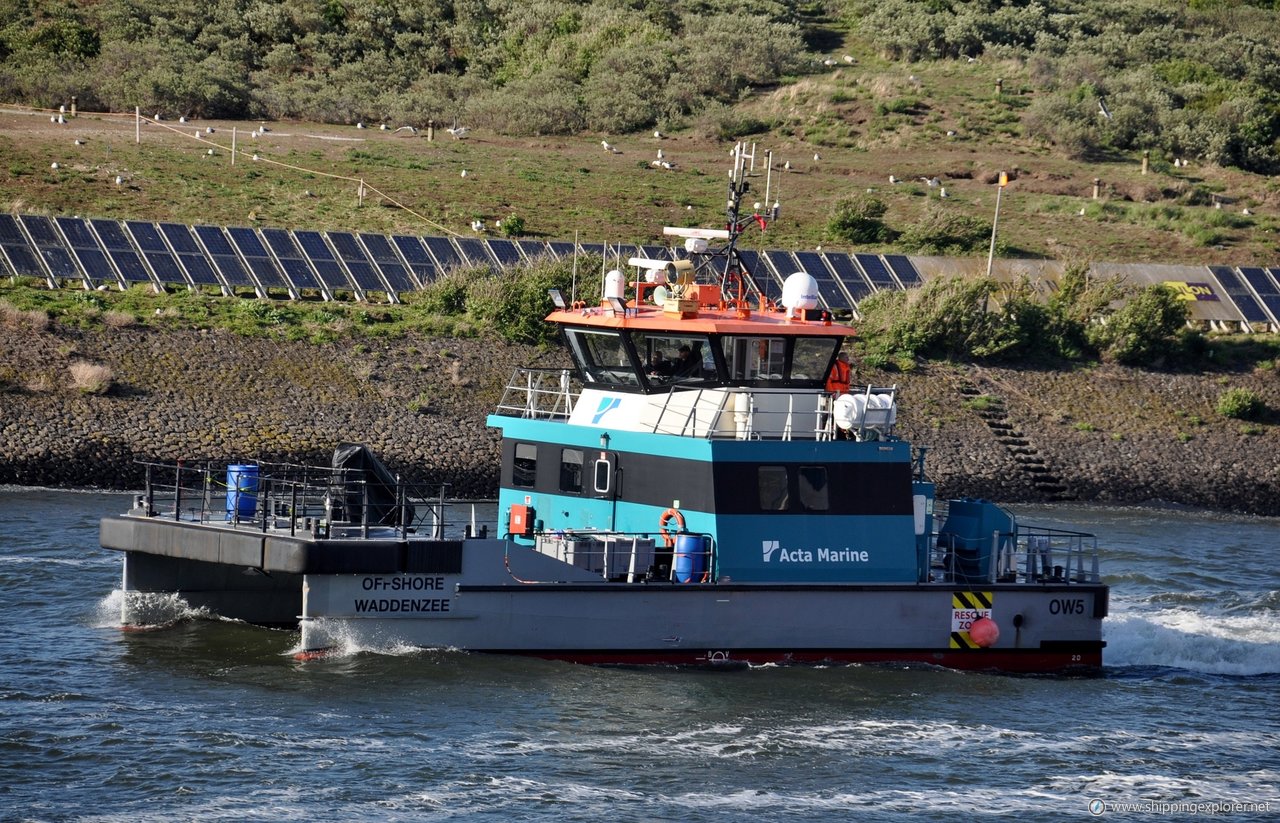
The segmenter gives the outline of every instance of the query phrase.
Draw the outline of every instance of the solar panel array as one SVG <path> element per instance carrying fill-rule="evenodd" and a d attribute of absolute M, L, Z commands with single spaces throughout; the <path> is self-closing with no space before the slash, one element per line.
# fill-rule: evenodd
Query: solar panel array
<path fill-rule="evenodd" d="M 685 255 L 682 249 L 659 246 L 608 245 L 504 238 L 417 236 L 213 226 L 0 214 L 0 275 L 38 278 L 52 288 L 71 283 L 85 287 L 149 285 L 158 290 L 175 286 L 213 288 L 226 295 L 254 293 L 257 297 L 299 299 L 309 292 L 325 298 L 399 301 L 401 294 L 426 288 L 443 272 L 470 264 L 506 270 L 533 259 L 566 259 L 577 253 L 600 255 L 622 267 L 633 256 L 676 260 Z M 801 271 L 815 278 L 821 308 L 857 314 L 859 303 L 879 291 L 908 289 L 924 284 L 923 263 L 904 255 L 832 252 L 738 249 L 742 264 L 767 295 L 776 299 L 787 276 Z M 1235 310 L 1243 324 L 1280 331 L 1280 268 L 1212 266 L 1202 270 L 1218 299 Z"/>

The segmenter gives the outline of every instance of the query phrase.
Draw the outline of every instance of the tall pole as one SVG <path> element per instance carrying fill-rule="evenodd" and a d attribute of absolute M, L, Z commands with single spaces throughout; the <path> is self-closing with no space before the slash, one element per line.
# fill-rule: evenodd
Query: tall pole
<path fill-rule="evenodd" d="M 1002 190 L 1008 185 L 1008 176 L 1006 172 L 1000 171 L 998 181 L 997 198 L 996 202 L 986 275 L 990 279 L 992 272 L 997 233 L 998 222 Z"/>

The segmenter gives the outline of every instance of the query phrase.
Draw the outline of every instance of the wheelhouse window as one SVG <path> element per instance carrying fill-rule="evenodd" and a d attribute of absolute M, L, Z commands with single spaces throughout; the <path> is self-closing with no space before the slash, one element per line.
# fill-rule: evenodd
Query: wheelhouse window
<path fill-rule="evenodd" d="M 515 450 L 512 477 L 513 486 L 528 488 L 534 487 L 536 480 L 537 448 L 534 444 L 516 443 Z"/>
<path fill-rule="evenodd" d="M 571 351 L 585 382 L 616 387 L 639 387 L 638 372 L 621 334 L 616 331 L 603 331 L 583 329 L 567 329 L 566 334 L 570 344 Z"/>
<path fill-rule="evenodd" d="M 828 485 L 827 470 L 825 466 L 798 466 L 798 497 L 802 510 L 812 512 L 828 510 Z"/>
<path fill-rule="evenodd" d="M 757 480 L 760 509 L 764 511 L 786 511 L 789 507 L 789 491 L 788 472 L 785 466 L 766 466 L 758 466 L 757 473 Z"/>
<path fill-rule="evenodd" d="M 802 337 L 795 340 L 793 357 L 790 374 L 790 378 L 793 384 L 798 383 L 811 382 L 815 385 L 824 385 L 840 342 L 839 338 L 821 337 Z"/>
<path fill-rule="evenodd" d="M 583 450 L 564 448 L 561 453 L 560 483 L 559 487 L 561 491 L 578 494 L 582 492 L 584 454 Z"/>
<path fill-rule="evenodd" d="M 642 362 L 646 382 L 652 387 L 718 380 L 718 373 L 710 340 L 705 336 L 678 335 L 631 331 L 631 341 Z"/>
<path fill-rule="evenodd" d="M 744 383 L 767 384 L 773 382 L 782 382 L 786 376 L 786 340 L 781 337 L 758 337 L 728 336 L 722 339 L 723 352 L 731 382 Z"/>

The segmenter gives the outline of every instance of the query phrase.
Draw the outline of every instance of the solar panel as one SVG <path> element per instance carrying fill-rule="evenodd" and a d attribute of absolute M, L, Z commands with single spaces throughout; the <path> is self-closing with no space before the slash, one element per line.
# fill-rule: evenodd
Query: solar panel
<path fill-rule="evenodd" d="M 412 291 L 417 288 L 409 271 L 401 261 L 389 239 L 382 235 L 360 233 L 359 240 L 381 273 L 383 278 L 395 293 Z"/>
<path fill-rule="evenodd" d="M 288 288 L 286 280 L 253 229 L 245 227 L 227 227 L 226 232 L 232 243 L 238 250 L 260 285 L 266 288 Z"/>
<path fill-rule="evenodd" d="M 771 283 L 770 275 L 766 267 L 760 259 L 759 253 L 755 250 L 739 249 L 737 253 L 741 265 L 746 271 L 759 289 L 763 290 L 766 295 L 771 293 Z"/>
<path fill-rule="evenodd" d="M 189 281 L 178 261 L 170 251 L 168 246 L 160 232 L 153 224 L 137 221 L 125 221 L 124 226 L 136 245 L 141 249 L 145 260 L 161 283 L 188 285 Z"/>
<path fill-rule="evenodd" d="M 874 293 L 874 289 L 850 256 L 844 253 L 826 252 L 824 256 L 836 275 L 855 303 L 859 302 Z"/>
<path fill-rule="evenodd" d="M 57 217 L 55 222 L 70 246 L 72 253 L 91 282 L 99 284 L 108 283 L 120 285 L 119 277 L 102 248 L 97 237 L 91 230 L 85 221 L 79 218 Z"/>
<path fill-rule="evenodd" d="M 464 264 L 463 258 L 459 256 L 457 251 L 446 237 L 425 237 L 421 240 L 434 258 L 439 271 L 444 272 L 460 267 Z"/>
<path fill-rule="evenodd" d="M 202 253 L 178 253 L 177 257 L 180 265 L 184 270 L 193 284 L 204 286 L 221 286 L 222 284 L 212 267 L 210 260 Z"/>
<path fill-rule="evenodd" d="M 572 258 L 575 253 L 575 245 L 569 242 L 555 241 L 549 241 L 546 246 L 559 258 L 562 259 Z"/>
<path fill-rule="evenodd" d="M 656 260 L 672 260 L 668 247 L 659 245 L 645 245 L 639 247 L 645 257 Z"/>
<path fill-rule="evenodd" d="M 139 221 L 125 221 L 124 225 L 137 247 L 145 253 L 150 252 L 168 252 L 169 248 L 159 231 L 153 224 Z"/>
<path fill-rule="evenodd" d="M 514 241 L 495 238 L 487 241 L 488 250 L 492 257 L 497 260 L 500 268 L 505 269 L 511 269 L 523 263 L 523 257 Z"/>
<path fill-rule="evenodd" d="M 331 289 L 352 290 L 352 285 L 336 258 L 325 243 L 323 236 L 317 231 L 293 231 L 294 237 L 304 255 L 325 285 Z"/>
<path fill-rule="evenodd" d="M 537 261 L 540 257 L 543 258 L 555 259 L 555 254 L 548 248 L 546 243 L 542 241 L 528 240 L 520 240 L 515 242 L 529 261 Z"/>
<path fill-rule="evenodd" d="M 26 244 L 27 242 L 20 229 L 15 217 L 6 213 L 0 213 L 0 244 L 9 245 Z"/>
<path fill-rule="evenodd" d="M 45 279 L 47 275 L 41 266 L 35 250 L 31 248 L 21 230 L 16 219 L 8 214 L 0 214 L 0 252 L 15 275 L 34 277 Z"/>
<path fill-rule="evenodd" d="M 179 254 L 190 253 L 196 253 L 203 254 L 203 250 L 193 236 L 189 227 L 182 225 L 170 223 L 159 223 L 159 229 L 174 251 Z"/>
<path fill-rule="evenodd" d="M 21 220 L 35 244 L 40 256 L 48 267 L 50 274 L 56 279 L 75 279 L 83 282 L 80 272 L 70 253 L 66 248 L 49 218 L 35 215 L 22 215 Z"/>
<path fill-rule="evenodd" d="M 255 283 L 221 229 L 215 226 L 201 225 L 193 227 L 195 234 L 206 250 L 210 261 L 227 286 L 238 287 L 256 287 Z"/>
<path fill-rule="evenodd" d="M 840 287 L 836 279 L 825 263 L 820 253 L 809 251 L 799 251 L 794 253 L 795 258 L 805 272 L 812 276 L 817 283 L 820 294 L 830 309 L 853 309 L 853 304 L 849 297 Z"/>
<path fill-rule="evenodd" d="M 420 239 L 416 237 L 398 235 L 391 238 L 393 244 L 402 255 L 408 264 L 413 275 L 419 284 L 424 287 L 435 279 L 438 271 L 436 264 L 429 253 L 423 245 Z"/>
<path fill-rule="evenodd" d="M 1252 288 L 1271 316 L 1272 322 L 1280 324 L 1280 289 L 1263 268 L 1259 267 L 1239 267 L 1239 272 Z"/>
<path fill-rule="evenodd" d="M 321 285 L 311 267 L 307 262 L 287 231 L 280 229 L 261 229 L 261 236 L 283 270 L 286 276 L 296 289 L 321 289 Z"/>
<path fill-rule="evenodd" d="M 868 279 L 878 290 L 900 290 L 901 286 L 877 255 L 865 254 L 853 254 L 854 258 L 866 275 Z"/>
<path fill-rule="evenodd" d="M 346 232 L 329 231 L 327 236 L 341 261 L 346 267 L 352 278 L 363 292 L 388 292 L 388 287 L 382 281 L 372 262 L 353 234 Z"/>
<path fill-rule="evenodd" d="M 154 282 L 147 267 L 133 247 L 118 221 L 103 219 L 94 219 L 89 221 L 91 227 L 97 235 L 108 255 L 123 279 L 128 283 Z"/>
<path fill-rule="evenodd" d="M 762 258 L 766 265 L 766 271 L 770 271 L 779 288 L 787 276 L 800 268 L 789 252 L 778 250 L 766 250 L 761 253 Z"/>
<path fill-rule="evenodd" d="M 914 265 L 906 255 L 883 255 L 883 259 L 904 287 L 910 288 L 923 284 L 923 279 Z"/>
<path fill-rule="evenodd" d="M 1267 323 L 1268 319 L 1265 312 L 1251 294 L 1232 268 L 1224 266 L 1210 266 L 1209 269 L 1218 280 L 1229 297 L 1235 304 L 1248 323 Z"/>
<path fill-rule="evenodd" d="M 592 255 L 604 257 L 606 256 L 606 247 L 602 244 L 584 244 L 586 243 L 578 245 L 584 255 Z"/>
<path fill-rule="evenodd" d="M 496 261 L 489 253 L 484 240 L 476 238 L 459 237 L 454 238 L 454 242 L 461 252 L 464 258 L 472 265 L 494 267 Z"/>

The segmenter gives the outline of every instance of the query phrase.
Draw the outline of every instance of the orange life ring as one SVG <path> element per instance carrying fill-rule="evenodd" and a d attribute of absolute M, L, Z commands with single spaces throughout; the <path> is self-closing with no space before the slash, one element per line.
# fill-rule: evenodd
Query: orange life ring
<path fill-rule="evenodd" d="M 675 539 L 668 532 L 666 528 L 669 521 L 674 518 L 680 531 L 684 531 L 685 527 L 685 521 L 682 514 L 676 508 L 669 508 L 660 516 L 659 525 L 659 531 L 661 535 L 665 546 L 669 548 L 674 547 L 675 543 Z"/>

